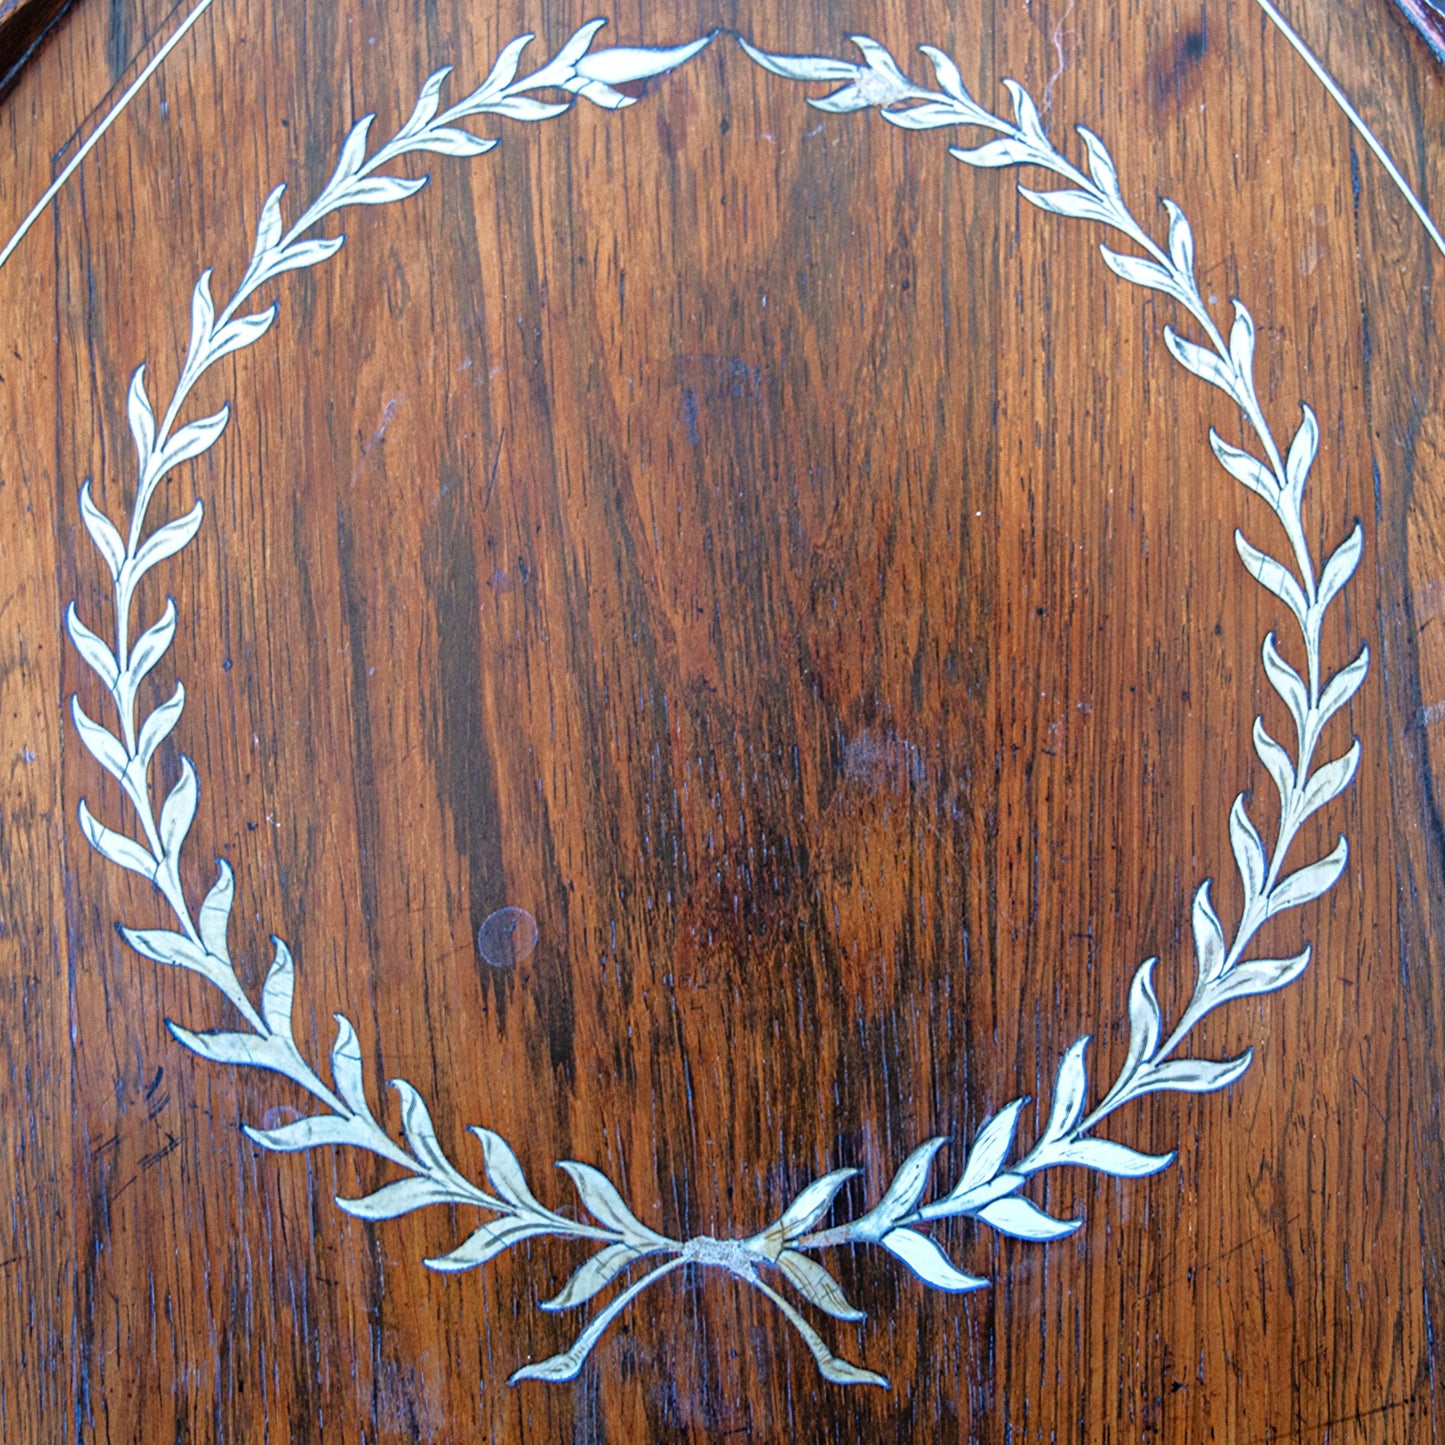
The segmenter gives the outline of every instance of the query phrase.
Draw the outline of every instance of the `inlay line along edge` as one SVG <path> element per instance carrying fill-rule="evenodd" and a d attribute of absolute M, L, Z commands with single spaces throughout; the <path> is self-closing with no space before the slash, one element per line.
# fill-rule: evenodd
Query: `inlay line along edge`
<path fill-rule="evenodd" d="M 81 517 L 110 574 L 114 600 L 114 646 L 85 625 L 72 602 L 65 619 L 71 642 L 111 695 L 119 732 L 91 719 L 74 696 L 70 708 L 82 744 L 120 786 L 136 817 L 131 834 L 100 823 L 82 800 L 79 826 L 101 856 L 154 882 L 179 929 L 122 927 L 123 938 L 145 958 L 200 973 L 238 1010 L 248 1030 L 195 1032 L 166 1020 L 179 1043 L 211 1062 L 276 1071 L 309 1093 L 324 1111 L 273 1129 L 245 1128 L 255 1143 L 278 1152 L 348 1144 L 398 1165 L 408 1176 L 337 1206 L 364 1221 L 384 1221 L 431 1204 L 473 1206 L 490 1216 L 458 1247 L 425 1263 L 441 1272 L 472 1269 L 533 1236 L 562 1236 L 597 1247 L 543 1310 L 584 1306 L 642 1260 L 649 1264 L 599 1310 L 566 1351 L 514 1371 L 511 1381 L 572 1379 L 610 1324 L 643 1291 L 685 1263 L 720 1268 L 768 1298 L 798 1332 L 829 1381 L 886 1385 L 884 1376 L 838 1358 L 780 1285 L 839 1321 L 864 1319 L 814 1254 L 845 1245 L 880 1245 L 935 1289 L 966 1293 L 988 1283 L 957 1268 L 925 1229 L 931 1221 L 966 1216 L 1014 1238 L 1044 1242 L 1074 1233 L 1083 1221 L 1052 1218 L 1021 1193 L 1030 1178 L 1066 1164 L 1131 1178 L 1165 1169 L 1175 1155 L 1146 1155 L 1093 1133 L 1113 1112 L 1151 1092 L 1221 1090 L 1245 1073 L 1253 1051 L 1223 1060 L 1174 1057 L 1197 1023 L 1225 1002 L 1282 988 L 1307 968 L 1310 946 L 1285 959 L 1246 956 L 1266 921 L 1323 896 L 1341 876 L 1349 853 L 1343 836 L 1328 855 L 1286 873 L 1283 863 L 1305 820 L 1348 787 L 1361 754 L 1358 738 L 1342 756 L 1314 766 L 1324 724 L 1348 704 L 1366 676 L 1369 649 L 1329 676 L 1322 665 L 1321 626 L 1358 564 L 1364 539 L 1359 523 L 1316 570 L 1302 519 L 1303 496 L 1320 437 L 1308 405 L 1286 449 L 1277 444 L 1255 392 L 1253 318 L 1238 300 L 1227 339 L 1207 309 L 1196 282 L 1193 235 L 1182 210 L 1167 199 L 1168 241 L 1160 246 L 1128 211 L 1108 149 L 1082 126 L 1083 170 L 1051 145 L 1028 92 L 1006 79 L 1014 120 L 990 114 L 970 96 L 952 59 L 926 44 L 938 91 L 913 84 L 882 45 L 855 35 L 862 61 L 768 54 L 737 37 L 746 55 L 776 76 L 840 87 L 809 104 L 830 113 L 872 109 L 904 128 L 978 127 L 999 137 L 949 154 L 973 167 L 1038 167 L 1064 182 L 1063 189 L 1019 192 L 1040 209 L 1101 224 L 1125 237 L 1140 255 L 1100 247 L 1105 262 L 1123 281 L 1170 296 L 1198 325 L 1204 345 L 1164 328 L 1165 343 L 1180 365 L 1237 403 L 1260 456 L 1208 434 L 1219 464 L 1274 511 L 1288 544 L 1288 565 L 1234 534 L 1242 565 L 1296 620 L 1306 664 L 1301 674 L 1279 652 L 1273 631 L 1262 640 L 1263 670 L 1295 722 L 1294 747 L 1276 741 L 1255 717 L 1253 746 L 1279 792 L 1279 822 L 1271 849 L 1238 795 L 1228 825 L 1244 901 L 1231 937 L 1212 903 L 1208 879 L 1193 894 L 1196 983 L 1190 1001 L 1167 1034 L 1148 959 L 1135 971 L 1128 997 L 1129 1049 L 1115 1081 L 1091 1109 L 1085 1058 L 1090 1036 L 1076 1039 L 1059 1063 L 1047 1127 L 1025 1152 L 1015 1139 L 1024 1098 L 1010 1102 L 979 1130 L 952 1189 L 924 1203 L 941 1137 L 925 1141 L 900 1165 L 878 1203 L 858 1218 L 828 1227 L 825 1221 L 852 1169 L 833 1170 L 812 1182 L 764 1229 L 743 1237 L 671 1239 L 641 1224 L 608 1177 L 585 1163 L 561 1161 L 593 1223 L 572 1220 L 535 1199 L 512 1147 L 494 1131 L 477 1127 L 489 1188 L 467 1179 L 444 1153 L 421 1095 L 402 1078 L 391 1081 L 400 1096 L 404 1145 L 378 1124 L 365 1093 L 361 1050 L 354 1026 L 339 1013 L 329 1086 L 304 1058 L 292 1035 L 295 961 L 280 937 L 257 1006 L 237 978 L 226 938 L 236 889 L 228 863 L 194 910 L 180 880 L 180 854 L 198 809 L 198 777 L 188 757 L 155 811 L 150 764 L 183 715 L 184 685 L 145 717 L 137 715 L 138 686 L 168 652 L 178 627 L 175 603 L 132 639 L 134 597 L 141 578 L 192 543 L 203 521 L 203 502 L 147 533 L 148 511 L 165 476 L 215 445 L 231 409 L 179 425 L 181 412 L 199 378 L 219 359 L 254 343 L 271 327 L 280 306 L 243 311 L 263 284 L 334 256 L 346 238 L 307 235 L 343 207 L 386 204 L 415 194 L 427 180 L 380 173 L 412 152 L 475 158 L 498 144 L 457 124 L 483 113 L 531 122 L 557 117 L 583 98 L 611 110 L 634 103 L 617 86 L 676 68 L 715 37 L 672 48 L 590 49 L 604 20 L 583 25 L 541 70 L 516 79 L 528 34 L 507 44 L 483 85 L 443 112 L 444 69 L 429 77 L 405 126 L 368 158 L 369 115 L 353 126 L 328 185 L 288 229 L 282 223 L 280 186 L 263 204 L 250 262 L 235 294 L 218 312 L 205 270 L 193 290 L 189 349 L 171 400 L 157 419 L 141 365 L 131 381 L 127 412 L 140 474 L 125 534 L 95 505 L 88 480 L 79 491 Z M 563 91 L 565 101 L 537 100 L 540 90 Z"/>

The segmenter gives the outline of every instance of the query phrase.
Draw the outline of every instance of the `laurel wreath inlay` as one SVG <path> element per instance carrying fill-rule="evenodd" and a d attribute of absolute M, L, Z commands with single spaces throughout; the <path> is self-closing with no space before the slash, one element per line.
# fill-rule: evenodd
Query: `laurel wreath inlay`
<path fill-rule="evenodd" d="M 1125 1178 L 1152 1174 L 1172 1162 L 1097 1136 L 1098 1127 L 1121 1107 L 1153 1091 L 1218 1091 L 1244 1074 L 1253 1052 L 1221 1060 L 1177 1056 L 1196 1024 L 1226 1001 L 1282 988 L 1307 968 L 1310 946 L 1285 959 L 1250 952 L 1265 921 L 1320 898 L 1342 875 L 1348 844 L 1287 873 L 1284 861 L 1304 822 L 1352 781 L 1361 745 L 1316 766 L 1323 726 L 1349 702 L 1367 674 L 1368 650 L 1327 676 L 1320 651 L 1323 619 L 1358 565 L 1363 538 L 1358 524 L 1316 570 L 1302 523 L 1303 495 L 1320 436 L 1309 406 L 1285 449 L 1274 438 L 1255 391 L 1255 323 L 1238 300 L 1227 339 L 1205 305 L 1196 282 L 1193 235 L 1182 210 L 1167 199 L 1168 239 L 1160 245 L 1129 212 L 1108 149 L 1082 126 L 1083 169 L 1054 148 L 1025 89 L 1006 79 L 1014 119 L 992 115 L 971 97 L 950 57 L 925 44 L 938 90 L 913 84 L 886 49 L 865 36 L 851 37 L 863 61 L 769 54 L 738 38 L 750 59 L 779 77 L 839 86 L 810 105 L 831 113 L 871 109 L 908 130 L 967 127 L 996 137 L 949 154 L 972 167 L 1034 167 L 1064 184 L 1020 193 L 1040 209 L 1106 226 L 1133 249 L 1100 248 L 1105 262 L 1123 281 L 1170 296 L 1197 326 L 1202 343 L 1164 328 L 1166 346 L 1180 365 L 1239 404 L 1249 435 L 1247 448 L 1208 434 L 1222 468 L 1265 500 L 1284 530 L 1288 562 L 1234 536 L 1245 570 L 1285 605 L 1298 627 L 1304 673 L 1285 659 L 1272 632 L 1262 640 L 1263 670 L 1295 722 L 1292 745 L 1275 740 L 1256 717 L 1252 741 L 1279 794 L 1274 847 L 1267 846 L 1239 794 L 1228 827 L 1244 900 L 1231 932 L 1216 913 L 1207 879 L 1193 895 L 1194 995 L 1167 1034 L 1148 959 L 1135 972 L 1128 996 L 1129 1049 L 1115 1080 L 1091 1108 L 1084 1035 L 1059 1063 L 1045 1131 L 1026 1147 L 1016 1139 L 1023 1098 L 1008 1103 L 978 1131 L 954 1186 L 924 1202 L 942 1137 L 926 1140 L 901 1164 L 876 1204 L 855 1220 L 825 1224 L 851 1168 L 832 1171 L 810 1183 L 766 1229 L 743 1237 L 673 1239 L 643 1226 L 605 1175 L 585 1163 L 561 1161 L 592 1223 L 566 1218 L 535 1199 L 512 1147 L 494 1131 L 478 1127 L 487 1186 L 466 1177 L 441 1148 L 421 1094 L 398 1078 L 404 1143 L 380 1126 L 365 1093 L 361 1047 L 351 1021 L 339 1014 L 328 1085 L 302 1055 L 291 1031 L 295 962 L 280 938 L 257 1005 L 239 982 L 227 945 L 235 882 L 227 862 L 196 908 L 180 884 L 180 854 L 197 811 L 198 777 L 188 757 L 170 787 L 153 792 L 151 761 L 183 716 L 184 686 L 146 716 L 137 715 L 137 688 L 168 652 L 178 627 L 175 603 L 132 638 L 134 593 L 143 576 L 190 545 L 202 523 L 203 503 L 147 532 L 151 504 L 164 477 L 215 445 L 231 410 L 178 424 L 199 378 L 222 357 L 255 343 L 270 329 L 279 308 L 246 309 L 264 284 L 331 258 L 346 238 L 315 236 L 319 223 L 345 208 L 402 201 L 427 183 L 383 172 L 409 153 L 475 158 L 497 145 L 458 124 L 480 114 L 534 122 L 562 115 L 580 98 L 612 110 L 634 103 L 617 85 L 675 69 L 714 37 L 673 48 L 590 49 L 603 20 L 580 28 L 541 70 L 516 78 L 528 34 L 505 46 L 484 84 L 444 112 L 439 105 L 448 69 L 429 77 L 405 126 L 368 157 L 369 115 L 353 127 L 328 185 L 289 227 L 283 225 L 281 186 L 263 204 L 250 262 L 236 293 L 218 311 L 205 270 L 193 290 L 189 349 L 171 400 L 157 419 L 139 367 L 127 402 L 140 479 L 124 533 L 95 505 L 88 481 L 78 493 L 82 520 L 114 584 L 114 644 L 89 629 L 71 604 L 65 624 L 77 650 L 113 700 L 116 732 L 70 702 L 81 743 L 122 788 L 136 826 L 120 832 L 79 804 L 80 828 L 101 856 L 154 882 L 174 917 L 176 928 L 121 928 L 126 942 L 147 959 L 200 973 L 240 1012 L 246 1030 L 195 1032 L 166 1021 L 179 1043 L 211 1062 L 276 1071 L 311 1094 L 320 1112 L 273 1129 L 245 1128 L 256 1144 L 280 1152 L 347 1144 L 395 1164 L 404 1177 L 338 1207 L 365 1221 L 383 1221 L 431 1204 L 473 1206 L 487 1216 L 464 1242 L 426 1264 L 437 1271 L 468 1271 L 533 1236 L 563 1236 L 595 1248 L 544 1310 L 581 1307 L 646 1260 L 562 1353 L 514 1371 L 511 1381 L 571 1379 L 611 1323 L 644 1290 L 686 1263 L 723 1269 L 770 1300 L 798 1332 L 829 1381 L 886 1385 L 885 1377 L 837 1357 L 781 1285 L 822 1313 L 847 1322 L 864 1319 L 816 1255 L 842 1246 L 879 1245 L 935 1289 L 964 1293 L 988 1283 L 957 1268 L 926 1229 L 932 1221 L 967 1216 L 1012 1237 L 1042 1242 L 1070 1235 L 1082 1221 L 1052 1218 L 1022 1192 L 1032 1177 L 1067 1164 Z"/>

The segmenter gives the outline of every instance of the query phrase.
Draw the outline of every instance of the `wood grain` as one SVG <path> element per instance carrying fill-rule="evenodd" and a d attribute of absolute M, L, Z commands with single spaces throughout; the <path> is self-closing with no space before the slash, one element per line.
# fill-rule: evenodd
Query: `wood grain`
<path fill-rule="evenodd" d="M 227 857 L 242 896 L 234 942 L 254 992 L 279 933 L 299 957 L 301 1036 L 320 1061 L 338 1010 L 357 1021 L 375 1099 L 396 1128 L 395 1076 L 423 1091 L 451 1156 L 479 1171 L 467 1124 L 501 1131 L 547 1205 L 573 1207 L 556 1159 L 597 1163 L 654 1228 L 720 1234 L 760 1227 L 818 1172 L 856 1164 L 855 1210 L 924 1138 L 946 1134 L 954 1163 L 987 1115 L 1023 1091 L 1045 1109 L 1063 1049 L 1087 1032 L 1098 1077 L 1123 1056 L 1128 978 L 1153 953 L 1167 1009 L 1188 994 L 1191 890 L 1205 876 L 1237 907 L 1225 820 L 1235 791 L 1268 788 L 1248 741 L 1256 710 L 1279 732 L 1257 649 L 1280 615 L 1237 564 L 1233 528 L 1264 540 L 1271 519 L 1213 464 L 1205 433 L 1239 425 L 1161 346 L 1173 309 L 1118 285 L 1085 228 L 1024 206 L 1009 175 L 966 172 L 940 135 L 908 136 L 867 115 L 822 116 L 722 40 L 617 116 L 582 107 L 470 163 L 440 160 L 415 201 L 350 218 L 338 258 L 281 284 L 277 332 L 217 369 L 195 407 L 236 406 L 218 450 L 169 487 L 172 510 L 207 499 L 202 537 L 142 598 L 180 608 L 174 668 L 191 697 L 179 742 L 204 782 L 188 881 L 198 891 Z M 1441 1250 L 1445 845 L 1438 802 L 1445 707 L 1445 542 L 1432 255 L 1403 203 L 1252 3 L 715 3 L 681 0 L 616 13 L 613 43 L 669 44 L 726 24 L 775 50 L 841 52 L 847 33 L 944 48 L 988 103 L 1012 75 L 1043 99 L 1052 134 L 1083 122 L 1109 142 L 1139 216 L 1168 195 L 1188 209 L 1217 316 L 1239 294 L 1259 320 L 1261 397 L 1280 431 L 1308 399 L 1325 435 L 1308 517 L 1316 549 L 1365 521 L 1367 557 L 1324 646 L 1337 665 L 1368 640 L 1376 667 L 1326 750 L 1364 739 L 1359 779 L 1301 846 L 1353 845 L 1340 887 L 1268 935 L 1279 949 L 1316 948 L 1303 981 L 1206 1024 L 1200 1052 L 1257 1052 L 1227 1095 L 1159 1098 L 1119 1119 L 1115 1138 L 1180 1159 L 1147 1181 L 1053 1176 L 1036 1198 L 1085 1227 L 1048 1249 L 944 1230 L 957 1262 L 996 1283 L 962 1300 L 928 1291 L 876 1250 L 836 1261 L 867 1325 L 825 1324 L 832 1345 L 892 1378 L 888 1392 L 830 1387 L 768 1303 L 713 1272 L 675 1275 L 615 1326 L 574 1386 L 505 1386 L 510 1370 L 566 1346 L 576 1323 L 537 1311 L 580 1257 L 553 1240 L 452 1279 L 421 1266 L 471 1227 L 462 1210 L 365 1226 L 332 1205 L 390 1177 L 365 1158 L 264 1155 L 239 1126 L 291 1119 L 303 1098 L 275 1078 L 206 1067 L 164 1031 L 229 1022 L 203 983 L 138 960 L 111 925 L 160 923 L 159 901 L 90 854 L 73 820 L 79 798 L 113 819 L 120 808 L 64 721 L 64 699 L 100 704 L 58 632 L 66 601 L 99 618 L 108 602 L 75 511 L 83 477 L 118 515 L 134 482 L 123 402 L 133 366 L 172 386 L 199 268 L 235 284 L 263 196 L 285 179 L 291 206 L 317 191 L 358 112 L 394 129 L 438 63 L 467 85 L 524 29 L 552 50 L 589 12 L 564 3 L 294 6 L 236 0 L 185 40 L 0 276 L 0 525 L 6 556 L 0 659 L 6 799 L 0 822 L 0 1158 L 13 1159 L 13 1206 L 0 1220 L 0 1439 L 153 1440 L 1433 1440 Z M 128 81 L 162 16 L 121 3 L 78 9 L 0 111 L 7 208 L 23 210 L 81 120 Z M 1440 180 L 1441 79 L 1384 0 L 1351 10 L 1309 0 L 1295 18 L 1427 197 Z M 476 930 L 502 905 L 536 915 L 537 951 L 505 972 L 478 956 Z"/>
<path fill-rule="evenodd" d="M 71 0 L 0 0 L 0 96 L 4 96 L 13 88 L 22 65 L 36 54 L 41 40 L 69 8 Z"/>

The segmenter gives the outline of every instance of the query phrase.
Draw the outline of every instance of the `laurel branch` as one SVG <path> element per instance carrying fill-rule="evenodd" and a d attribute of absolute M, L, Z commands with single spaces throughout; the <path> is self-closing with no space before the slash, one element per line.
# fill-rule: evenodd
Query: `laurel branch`
<path fill-rule="evenodd" d="M 1222 1090 L 1247 1070 L 1253 1051 L 1221 1060 L 1175 1057 L 1196 1024 L 1227 1001 L 1283 988 L 1306 969 L 1310 947 L 1282 960 L 1250 951 L 1267 920 L 1320 898 L 1341 876 L 1348 854 L 1344 837 L 1329 854 L 1286 873 L 1283 864 L 1305 820 L 1344 791 L 1355 773 L 1361 745 L 1316 766 L 1321 731 L 1364 682 L 1369 649 L 1327 677 L 1320 657 L 1323 618 L 1354 572 L 1364 542 L 1358 523 L 1316 571 L 1305 535 L 1301 508 L 1320 433 L 1309 406 L 1284 452 L 1264 419 L 1253 377 L 1256 326 L 1239 300 L 1227 340 L 1200 297 L 1190 223 L 1169 199 L 1167 243 L 1158 244 L 1128 210 L 1109 150 L 1082 126 L 1083 170 L 1051 145 L 1030 95 L 1006 79 L 1014 120 L 992 115 L 970 96 L 952 59 L 925 45 L 939 90 L 913 85 L 886 49 L 864 36 L 851 37 L 863 61 L 768 54 L 738 37 L 742 49 L 761 67 L 784 78 L 839 86 L 809 104 L 828 113 L 875 109 L 891 124 L 913 130 L 966 127 L 998 137 L 949 154 L 974 168 L 1033 167 L 1063 182 L 1062 188 L 1019 191 L 1040 209 L 1109 227 L 1133 249 L 1100 248 L 1105 263 L 1125 282 L 1170 296 L 1197 325 L 1203 344 L 1164 328 L 1165 343 L 1180 365 L 1239 405 L 1254 451 L 1209 434 L 1223 469 L 1264 500 L 1281 523 L 1292 566 L 1235 535 L 1248 574 L 1284 604 L 1299 628 L 1305 671 L 1285 660 L 1271 631 L 1261 646 L 1265 675 L 1294 720 L 1294 746 L 1275 740 L 1256 717 L 1253 744 L 1280 797 L 1273 847 L 1267 846 L 1239 794 L 1228 825 L 1244 901 L 1231 935 L 1213 906 L 1208 879 L 1194 893 L 1195 988 L 1167 1037 L 1148 959 L 1136 970 L 1128 996 L 1128 1053 L 1112 1085 L 1090 1109 L 1084 1035 L 1062 1057 L 1046 1128 L 1025 1152 L 1016 1140 L 1024 1098 L 1002 1107 L 977 1133 L 952 1190 L 923 1203 L 942 1138 L 928 1139 L 903 1162 L 877 1204 L 856 1220 L 820 1228 L 854 1169 L 835 1170 L 810 1183 L 766 1229 L 747 1238 L 674 1240 L 642 1225 L 608 1178 L 587 1163 L 562 1162 L 592 1223 L 575 1221 L 540 1204 L 514 1152 L 496 1132 L 477 1127 L 488 1188 L 467 1179 L 445 1155 L 419 1092 L 398 1078 L 403 1144 L 378 1123 L 366 1095 L 358 1034 L 339 1013 L 327 1085 L 300 1053 L 292 1031 L 295 961 L 280 938 L 256 1006 L 239 981 L 227 945 L 235 882 L 227 862 L 195 911 L 180 885 L 180 856 L 198 807 L 198 779 L 188 757 L 155 812 L 151 763 L 183 715 L 185 688 L 141 718 L 137 689 L 170 649 L 178 624 L 175 604 L 132 640 L 135 590 L 143 577 L 190 544 L 203 522 L 203 503 L 147 532 L 150 507 L 164 478 L 217 443 L 231 409 L 178 425 L 197 381 L 222 357 L 254 344 L 272 327 L 279 306 L 245 309 L 263 285 L 333 257 L 346 236 L 316 237 L 319 223 L 343 209 L 402 201 L 427 183 L 383 171 L 411 153 L 472 158 L 497 145 L 458 124 L 480 114 L 532 122 L 558 117 L 580 98 L 612 110 L 634 103 L 617 85 L 674 70 L 714 37 L 671 48 L 590 49 L 603 20 L 581 27 L 540 71 L 516 79 L 529 34 L 507 44 L 482 86 L 441 112 L 445 68 L 429 77 L 405 126 L 368 157 L 369 115 L 353 126 L 328 185 L 288 228 L 282 222 L 280 186 L 263 203 L 249 266 L 233 297 L 217 311 L 206 270 L 193 292 L 190 345 L 171 400 L 158 420 L 147 394 L 144 365 L 134 373 L 127 406 L 140 476 L 125 535 L 95 504 L 88 480 L 79 491 L 81 517 L 114 585 L 114 645 L 86 627 L 72 603 L 64 620 L 75 649 L 111 695 L 118 731 L 92 719 L 72 697 L 72 717 L 83 745 L 121 787 L 137 826 L 129 833 L 106 826 L 80 802 L 79 826 L 101 856 L 152 881 L 173 913 L 177 928 L 120 929 L 127 943 L 146 958 L 201 974 L 238 1010 L 246 1030 L 194 1032 L 166 1020 L 177 1042 L 211 1062 L 276 1071 L 313 1096 L 323 1111 L 273 1129 L 245 1128 L 255 1144 L 281 1152 L 345 1144 L 394 1163 L 406 1176 L 337 1206 L 360 1219 L 380 1222 L 434 1203 L 475 1207 L 488 1216 L 461 1245 L 425 1263 L 436 1271 L 469 1271 L 533 1236 L 564 1236 L 598 1246 L 542 1310 L 583 1306 L 644 1259 L 651 1263 L 598 1311 L 568 1350 L 514 1372 L 511 1381 L 572 1379 L 612 1321 L 643 1291 L 684 1264 L 724 1269 L 771 1300 L 796 1329 L 829 1381 L 886 1385 L 885 1377 L 836 1357 L 791 1300 L 768 1281 L 778 1276 L 815 1309 L 844 1321 L 864 1319 L 814 1254 L 846 1245 L 879 1245 L 936 1289 L 966 1293 L 988 1282 L 957 1269 L 925 1227 L 940 1219 L 968 1217 L 1015 1238 L 1046 1242 L 1073 1233 L 1082 1221 L 1052 1218 L 1021 1192 L 1032 1177 L 1067 1164 L 1127 1178 L 1158 1172 L 1175 1156 L 1144 1154 L 1094 1133 L 1117 1109 L 1151 1092 Z"/>

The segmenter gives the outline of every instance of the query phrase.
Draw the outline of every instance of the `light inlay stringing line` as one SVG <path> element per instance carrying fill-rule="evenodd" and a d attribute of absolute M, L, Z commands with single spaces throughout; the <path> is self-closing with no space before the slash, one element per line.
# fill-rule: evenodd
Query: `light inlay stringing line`
<path fill-rule="evenodd" d="M 1378 138 L 1357 111 L 1339 86 L 1299 35 L 1270 0 L 1256 0 L 1260 7 L 1305 62 L 1383 166 L 1414 212 L 1438 250 L 1445 256 L 1445 240 L 1423 205 Z"/>
<path fill-rule="evenodd" d="M 36 203 L 0 253 L 0 268 L 4 265 L 30 229 L 90 152 L 177 45 L 212 4 L 214 0 L 200 0 L 140 73 Z"/>

